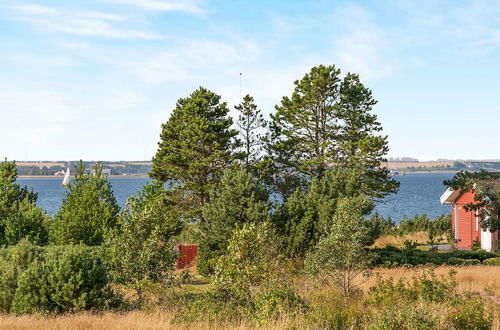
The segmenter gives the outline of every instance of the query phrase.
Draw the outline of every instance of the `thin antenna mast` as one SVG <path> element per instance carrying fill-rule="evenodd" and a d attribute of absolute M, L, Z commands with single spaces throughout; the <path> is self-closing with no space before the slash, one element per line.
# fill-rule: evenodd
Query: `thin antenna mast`
<path fill-rule="evenodd" d="M 240 95 L 239 94 L 240 98 L 240 103 L 242 103 L 242 73 L 240 72 Z"/>

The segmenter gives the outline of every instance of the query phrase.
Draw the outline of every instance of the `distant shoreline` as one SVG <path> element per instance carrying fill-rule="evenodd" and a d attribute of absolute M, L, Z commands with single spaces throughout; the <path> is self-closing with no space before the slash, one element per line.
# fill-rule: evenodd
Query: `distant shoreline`
<path fill-rule="evenodd" d="M 19 175 L 18 178 L 21 179 L 58 179 L 63 180 L 64 176 L 42 175 Z M 109 178 L 149 178 L 148 174 L 131 174 L 129 175 L 108 175 Z"/>

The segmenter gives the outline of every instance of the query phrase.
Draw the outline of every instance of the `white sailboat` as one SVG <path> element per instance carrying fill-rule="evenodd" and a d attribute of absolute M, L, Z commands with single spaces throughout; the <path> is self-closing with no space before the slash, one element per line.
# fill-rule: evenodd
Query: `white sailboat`
<path fill-rule="evenodd" d="M 68 167 L 63 180 L 62 185 L 63 186 L 68 186 L 70 179 L 70 167 L 68 163 Z"/>

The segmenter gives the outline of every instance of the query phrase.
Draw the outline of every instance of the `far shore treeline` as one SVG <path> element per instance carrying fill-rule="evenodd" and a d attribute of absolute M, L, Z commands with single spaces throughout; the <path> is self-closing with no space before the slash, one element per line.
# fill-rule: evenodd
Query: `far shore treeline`
<path fill-rule="evenodd" d="M 399 184 L 382 164 L 388 152 L 388 137 L 382 134 L 382 126 L 373 110 L 378 101 L 355 73 L 342 74 L 335 66 L 318 65 L 295 82 L 290 95 L 284 96 L 267 119 L 252 95 L 245 95 L 236 108 L 237 118 L 229 117 L 230 108 L 216 92 L 203 87 L 180 99 L 162 127 L 158 148 L 152 160 L 149 182 L 120 209 L 102 164 L 94 164 L 92 174 L 84 162 L 75 163 L 75 173 L 58 212 L 52 218 L 37 205 L 37 194 L 18 184 L 16 164 L 5 161 L 0 166 L 0 275 L 0 312 L 17 314 L 78 312 L 84 310 L 127 310 L 155 305 L 175 313 L 177 322 L 188 323 L 208 318 L 216 326 L 245 321 L 258 327 L 280 317 L 302 318 L 310 328 L 384 328 L 393 317 L 400 322 L 395 328 L 415 328 L 416 324 L 441 325 L 445 328 L 482 328 L 491 321 L 486 314 L 482 297 L 457 295 L 452 274 L 449 279 L 437 279 L 432 272 L 415 279 L 413 284 L 380 281 L 369 293 L 363 293 L 357 286 L 372 275 L 373 266 L 395 267 L 403 265 L 480 263 L 499 256 L 494 253 L 481 252 L 438 254 L 437 250 L 417 251 L 415 243 L 407 240 L 401 248 L 369 248 L 383 235 L 399 236 L 427 232 L 430 244 L 448 239 L 452 245 L 450 218 L 445 216 L 433 220 L 423 216 L 405 220 L 398 226 L 377 214 L 368 217 L 377 202 L 398 191 Z M 173 272 L 177 243 L 192 243 L 198 246 L 196 273 L 206 286 L 204 290 L 182 289 L 184 283 L 192 283 L 192 274 Z M 305 277 L 329 288 L 308 296 L 297 290 L 296 279 Z M 438 319 L 428 306 L 430 302 L 447 315 Z M 403 312 L 394 310 L 403 303 Z"/>

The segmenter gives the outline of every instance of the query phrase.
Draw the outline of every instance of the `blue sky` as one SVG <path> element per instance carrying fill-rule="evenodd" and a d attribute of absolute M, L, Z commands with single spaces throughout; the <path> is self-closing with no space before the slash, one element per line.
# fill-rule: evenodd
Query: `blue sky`
<path fill-rule="evenodd" d="M 166 121 L 178 98 L 186 96 L 200 85 L 219 93 L 232 109 L 239 99 L 239 73 L 243 72 L 242 85 L 243 94 L 251 93 L 265 114 L 272 112 L 282 96 L 291 94 L 294 80 L 299 79 L 315 64 L 335 64 L 344 72 L 358 72 L 364 84 L 370 88 L 379 102 L 374 110 L 389 137 L 390 156 L 410 156 L 425 160 L 440 158 L 485 159 L 500 158 L 500 104 L 498 100 L 500 81 L 500 1 L 318 1 L 74 0 L 0 0 L 0 156 L 20 160 L 136 160 L 149 159 L 154 155 L 162 123 Z"/>

